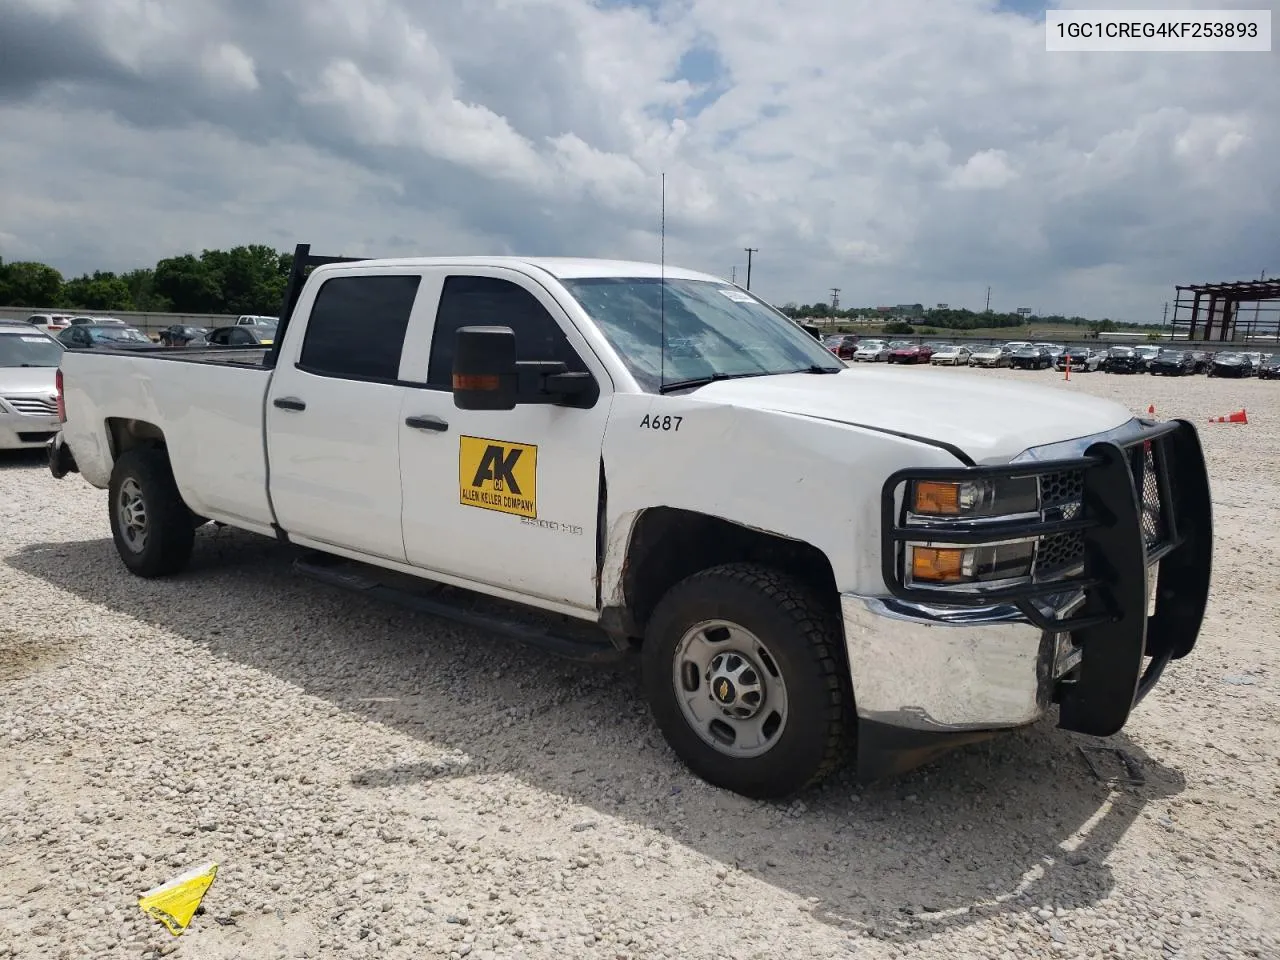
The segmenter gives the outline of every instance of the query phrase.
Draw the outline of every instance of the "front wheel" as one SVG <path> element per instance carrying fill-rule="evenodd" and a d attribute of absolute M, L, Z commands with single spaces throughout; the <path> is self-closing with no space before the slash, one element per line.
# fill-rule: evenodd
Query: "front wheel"
<path fill-rule="evenodd" d="M 193 549 L 197 519 L 187 507 L 177 488 L 166 452 L 152 448 L 138 448 L 122 454 L 115 462 L 109 484 L 109 520 L 117 551 L 127 568 L 136 575 L 149 578 L 165 576 L 179 572 L 186 567 Z"/>
<path fill-rule="evenodd" d="M 841 653 L 840 627 L 835 617 L 802 583 L 779 572 L 755 564 L 734 563 L 698 572 L 678 584 L 661 600 L 648 623 L 643 650 L 644 687 L 656 721 L 671 748 L 696 775 L 714 785 L 757 799 L 786 797 L 824 778 L 843 758 L 851 735 L 851 695 Z"/>

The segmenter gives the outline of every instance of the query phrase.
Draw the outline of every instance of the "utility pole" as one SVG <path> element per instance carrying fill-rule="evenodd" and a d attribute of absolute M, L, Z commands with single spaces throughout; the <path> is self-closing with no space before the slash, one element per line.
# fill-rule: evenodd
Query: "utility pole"
<path fill-rule="evenodd" d="M 831 288 L 832 300 L 831 306 L 833 314 L 838 309 L 839 301 L 838 295 L 840 291 L 840 288 Z"/>
<path fill-rule="evenodd" d="M 989 285 L 987 289 L 985 312 L 990 313 L 990 300 L 991 288 Z"/>
<path fill-rule="evenodd" d="M 1254 320 L 1253 333 L 1257 333 L 1257 328 L 1259 317 L 1260 305 L 1261 299 L 1255 301 L 1255 316 Z M 1260 273 L 1260 282 L 1265 282 L 1265 270 Z"/>
<path fill-rule="evenodd" d="M 1164 302 L 1164 310 L 1162 320 L 1162 326 L 1167 325 L 1167 320 L 1169 304 L 1168 302 Z"/>
<path fill-rule="evenodd" d="M 732 284 L 736 285 L 736 265 L 732 266 L 731 281 Z"/>
<path fill-rule="evenodd" d="M 752 255 L 754 252 L 758 252 L 758 248 L 752 248 L 748 247 L 743 249 L 748 253 L 748 257 L 746 281 L 746 289 L 750 290 L 752 263 Z"/>

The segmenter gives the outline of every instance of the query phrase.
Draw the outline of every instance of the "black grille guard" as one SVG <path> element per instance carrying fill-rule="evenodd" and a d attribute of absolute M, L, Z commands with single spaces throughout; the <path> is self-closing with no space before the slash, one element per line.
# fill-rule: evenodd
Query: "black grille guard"
<path fill-rule="evenodd" d="M 1100 440 L 1088 446 L 1081 457 L 997 465 L 898 471 L 885 482 L 882 495 L 882 569 L 888 591 L 902 600 L 942 607 L 1014 606 L 1035 626 L 1049 633 L 1069 633 L 1082 652 L 1074 680 L 1058 685 L 1061 728 L 1106 737 L 1122 729 L 1131 711 L 1154 686 L 1169 661 L 1187 656 L 1196 645 L 1206 607 L 1211 574 L 1212 518 L 1207 469 L 1196 428 L 1187 420 L 1175 420 L 1157 424 L 1144 423 L 1122 440 Z M 979 545 L 1077 532 L 1083 538 L 1083 559 L 1066 572 L 1012 585 L 965 591 L 917 586 L 907 581 L 904 543 Z M 1069 519 L 1046 520 L 1043 515 L 1011 521 L 906 523 L 905 485 L 912 480 L 959 482 L 978 479 L 1039 477 L 1078 471 L 1082 479 L 1079 514 Z M 1082 594 L 1084 602 L 1063 619 L 1035 602 Z M 1155 585 L 1149 582 L 1150 571 L 1159 563 Z"/>

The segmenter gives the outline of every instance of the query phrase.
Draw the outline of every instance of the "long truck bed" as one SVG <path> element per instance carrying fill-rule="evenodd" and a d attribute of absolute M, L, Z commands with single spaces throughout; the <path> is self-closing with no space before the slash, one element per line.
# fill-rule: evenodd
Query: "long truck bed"
<path fill-rule="evenodd" d="M 262 365 L 266 348 L 155 348 L 67 350 L 62 360 L 67 417 L 84 422 L 106 424 L 107 430 L 86 431 L 78 442 L 106 447 L 124 432 L 146 430 L 138 424 L 154 425 L 163 431 L 177 485 L 189 507 L 203 517 L 233 521 L 270 534 L 273 517 L 268 500 L 264 432 L 264 403 L 272 371 Z M 105 484 L 110 477 L 89 475 L 100 465 L 109 465 L 114 459 L 109 448 L 76 452 L 78 465 L 89 481 Z M 98 407 L 100 398 L 110 399 L 110 409 Z"/>
<path fill-rule="evenodd" d="M 110 354 L 116 356 L 139 356 L 183 362 L 230 365 L 262 368 L 266 357 L 271 348 L 266 346 L 224 346 L 172 347 L 156 345 L 132 348 L 121 348 L 101 347 L 89 349 L 83 348 L 68 348 L 68 353 Z"/>

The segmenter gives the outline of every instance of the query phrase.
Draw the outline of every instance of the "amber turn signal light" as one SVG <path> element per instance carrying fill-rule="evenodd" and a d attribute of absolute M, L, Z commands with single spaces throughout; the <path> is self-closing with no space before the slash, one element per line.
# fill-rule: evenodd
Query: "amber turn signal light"
<path fill-rule="evenodd" d="M 464 375 L 454 374 L 452 379 L 453 389 L 460 390 L 497 391 L 500 387 L 499 377 L 495 375 Z"/>
<path fill-rule="evenodd" d="M 912 551 L 912 576 L 914 580 L 933 582 L 956 582 L 965 580 L 964 563 L 966 550 L 961 548 L 941 548 L 915 547 Z"/>
<path fill-rule="evenodd" d="M 961 512 L 960 496 L 961 484 L 957 483 L 926 481 L 919 481 L 914 484 L 913 512 L 920 514 L 936 514 L 953 515 Z"/>

